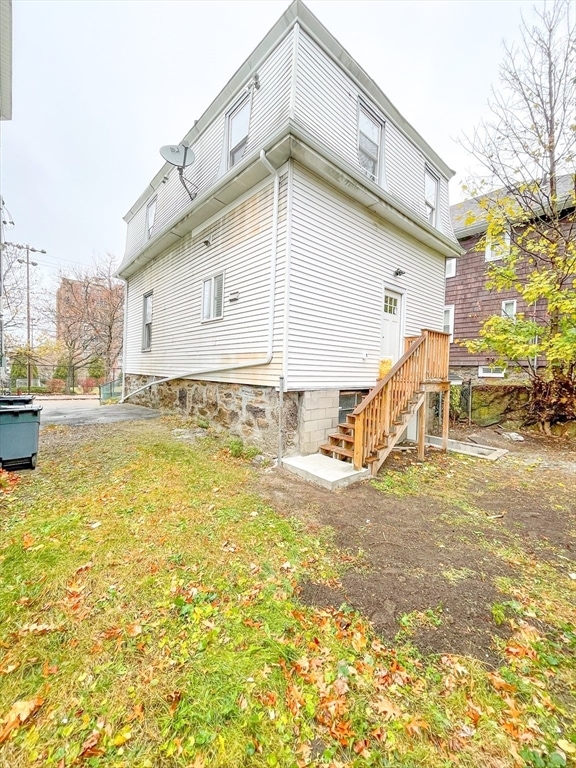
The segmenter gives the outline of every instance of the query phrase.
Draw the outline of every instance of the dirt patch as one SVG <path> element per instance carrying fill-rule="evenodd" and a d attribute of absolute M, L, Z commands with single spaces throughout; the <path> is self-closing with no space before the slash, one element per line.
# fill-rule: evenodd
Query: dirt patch
<path fill-rule="evenodd" d="M 354 556 L 353 565 L 342 575 L 340 588 L 310 583 L 303 585 L 301 596 L 305 602 L 319 607 L 338 606 L 345 603 L 362 612 L 388 642 L 401 632 L 424 653 L 449 653 L 473 655 L 492 667 L 501 663 L 494 638 L 506 636 L 510 625 L 495 622 L 492 607 L 511 598 L 498 588 L 499 578 L 519 576 L 513 556 L 495 556 L 487 542 L 505 552 L 522 542 L 523 552 L 546 559 L 564 571 L 575 556 L 575 505 L 572 499 L 573 476 L 570 464 L 573 454 L 555 440 L 537 439 L 514 444 L 506 440 L 510 455 L 496 463 L 468 459 L 454 470 L 453 457 L 429 450 L 426 464 L 436 467 L 436 486 L 399 497 L 375 488 L 369 481 L 332 493 L 302 480 L 284 470 L 260 473 L 256 490 L 281 513 L 295 516 L 311 527 L 330 526 L 334 531 L 336 544 Z M 455 471 L 461 473 L 456 480 L 466 504 L 456 502 L 453 492 L 441 497 L 442 472 L 451 477 Z M 384 471 L 402 471 L 417 465 L 412 453 L 393 456 Z M 543 461 L 557 465 L 539 469 Z"/>

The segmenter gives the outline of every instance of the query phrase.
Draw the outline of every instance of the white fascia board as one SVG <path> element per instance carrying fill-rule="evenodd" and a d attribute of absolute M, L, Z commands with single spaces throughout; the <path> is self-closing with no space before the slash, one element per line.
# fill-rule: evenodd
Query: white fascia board
<path fill-rule="evenodd" d="M 284 128 L 269 139 L 263 147 L 269 162 L 278 170 L 290 157 L 294 159 L 349 197 L 355 200 L 383 219 L 420 242 L 447 257 L 458 257 L 464 253 L 458 243 L 434 228 L 400 201 L 368 179 L 317 142 L 289 120 Z M 180 212 L 138 252 L 120 265 L 116 276 L 125 279 L 135 273 L 166 250 L 268 176 L 269 171 L 259 158 L 260 149 L 252 153 L 230 171 L 214 186 L 192 201 Z"/>
<path fill-rule="evenodd" d="M 449 180 L 455 173 L 439 156 L 394 106 L 378 86 L 305 5 L 301 0 L 295 0 L 241 66 L 194 125 L 182 139 L 192 145 L 197 142 L 200 136 L 219 115 L 223 112 L 240 90 L 248 84 L 261 65 L 281 43 L 294 27 L 297 22 L 305 32 L 312 37 L 331 58 L 336 61 L 357 84 L 374 101 L 385 117 L 412 141 L 422 152 L 429 163 L 442 175 Z M 128 222 L 156 190 L 169 170 L 173 167 L 166 162 L 154 177 L 143 193 L 125 215 L 124 220 Z"/>

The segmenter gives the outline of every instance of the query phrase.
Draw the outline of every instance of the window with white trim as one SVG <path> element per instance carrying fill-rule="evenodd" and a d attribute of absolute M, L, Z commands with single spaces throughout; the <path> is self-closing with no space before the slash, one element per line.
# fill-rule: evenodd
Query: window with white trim
<path fill-rule="evenodd" d="M 511 241 L 509 232 L 504 232 L 501 238 L 495 239 L 491 238 L 488 234 L 486 237 L 485 256 L 485 261 L 487 262 L 499 260 L 509 255 L 510 251 L 510 245 Z"/>
<path fill-rule="evenodd" d="M 478 371 L 478 378 L 504 378 L 506 372 L 506 368 L 501 366 L 479 366 Z"/>
<path fill-rule="evenodd" d="M 151 291 L 143 296 L 143 314 L 142 347 L 142 351 L 150 351 L 151 347 L 152 333 L 152 303 L 153 295 Z"/>
<path fill-rule="evenodd" d="M 454 305 L 446 305 L 444 308 L 443 331 L 446 333 L 450 334 L 450 344 L 453 340 L 454 326 Z"/>
<path fill-rule="evenodd" d="M 222 318 L 223 314 L 223 286 L 224 274 L 220 273 L 204 280 L 202 291 L 202 321 L 208 321 Z"/>
<path fill-rule="evenodd" d="M 514 298 L 514 300 L 506 300 L 502 301 L 502 312 L 501 310 L 502 317 L 506 317 L 511 319 L 515 318 L 517 309 L 517 302 Z"/>
<path fill-rule="evenodd" d="M 445 277 L 448 278 L 454 277 L 456 274 L 456 264 L 457 258 L 446 258 L 445 267 Z"/>
<path fill-rule="evenodd" d="M 157 203 L 157 198 L 156 196 L 147 204 L 146 211 L 146 239 L 150 239 L 154 225 Z"/>
<path fill-rule="evenodd" d="M 363 172 L 376 183 L 380 183 L 381 169 L 381 151 L 383 127 L 383 123 L 366 107 L 360 102 L 358 112 L 358 155 L 359 163 Z"/>
<path fill-rule="evenodd" d="M 433 226 L 437 226 L 438 214 L 439 181 L 438 177 L 431 172 L 427 167 L 424 176 L 424 192 L 426 217 L 429 223 Z"/>
<path fill-rule="evenodd" d="M 250 95 L 248 94 L 227 114 L 227 140 L 228 168 L 231 168 L 240 161 L 244 154 L 248 141 L 251 105 Z"/>

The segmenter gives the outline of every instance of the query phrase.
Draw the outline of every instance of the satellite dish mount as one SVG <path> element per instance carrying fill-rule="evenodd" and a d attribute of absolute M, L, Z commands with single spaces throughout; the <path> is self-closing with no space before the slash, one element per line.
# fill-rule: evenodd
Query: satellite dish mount
<path fill-rule="evenodd" d="M 160 153 L 164 160 L 170 164 L 178 168 L 179 177 L 192 202 L 198 194 L 198 188 L 184 177 L 184 169 L 192 164 L 195 159 L 195 155 L 187 142 L 183 142 L 177 145 L 166 145 L 160 148 Z"/>

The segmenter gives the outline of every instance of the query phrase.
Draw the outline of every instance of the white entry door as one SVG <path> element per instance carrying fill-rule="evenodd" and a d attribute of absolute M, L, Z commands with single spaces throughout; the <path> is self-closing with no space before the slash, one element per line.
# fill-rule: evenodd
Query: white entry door
<path fill-rule="evenodd" d="M 403 295 L 385 287 L 384 292 L 383 319 L 382 328 L 382 359 L 388 358 L 394 363 L 402 356 L 403 352 L 402 336 L 403 324 Z"/>

